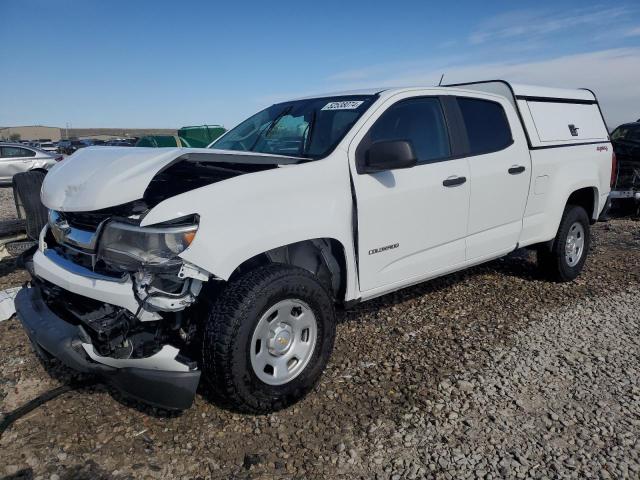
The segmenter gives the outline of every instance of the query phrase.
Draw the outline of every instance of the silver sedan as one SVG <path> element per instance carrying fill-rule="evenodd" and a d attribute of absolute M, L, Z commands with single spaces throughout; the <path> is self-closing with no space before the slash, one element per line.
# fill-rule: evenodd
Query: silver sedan
<path fill-rule="evenodd" d="M 0 186 L 7 186 L 11 185 L 13 176 L 17 173 L 33 170 L 48 170 L 59 161 L 63 159 L 62 155 L 50 153 L 37 148 L 20 144 L 10 143 L 0 143 Z"/>

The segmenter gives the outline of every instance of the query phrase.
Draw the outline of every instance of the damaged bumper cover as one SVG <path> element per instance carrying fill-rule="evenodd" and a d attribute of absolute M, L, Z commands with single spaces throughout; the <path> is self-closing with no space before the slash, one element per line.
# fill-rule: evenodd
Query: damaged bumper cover
<path fill-rule="evenodd" d="M 35 285 L 21 289 L 15 299 L 16 313 L 36 350 L 41 355 L 55 357 L 67 366 L 80 372 L 99 375 L 128 397 L 159 407 L 175 410 L 184 410 L 192 405 L 200 378 L 200 370 L 191 370 L 185 365 L 183 370 L 161 370 L 154 368 L 148 368 L 149 363 L 145 359 L 131 360 L 123 367 L 116 367 L 95 361 L 97 354 L 89 355 L 92 341 L 82 327 L 66 321 L 50 310 L 43 298 L 39 286 Z M 134 367 L 137 361 L 147 368 Z"/>

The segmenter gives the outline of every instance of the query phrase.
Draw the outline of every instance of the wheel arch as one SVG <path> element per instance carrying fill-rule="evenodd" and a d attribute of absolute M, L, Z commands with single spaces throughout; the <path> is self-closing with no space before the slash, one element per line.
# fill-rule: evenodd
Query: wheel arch
<path fill-rule="evenodd" d="M 336 301 L 341 301 L 345 299 L 347 284 L 346 250 L 341 242 L 334 238 L 316 238 L 295 242 L 280 246 L 258 254 L 244 261 L 234 269 L 229 278 L 230 281 L 251 270 L 270 263 L 279 263 L 296 266 L 304 269 L 315 275 L 326 287 Z"/>
<path fill-rule="evenodd" d="M 598 200 L 599 202 L 598 188 L 593 186 L 589 187 L 585 187 L 577 189 L 570 193 L 565 203 L 565 207 L 568 205 L 577 205 L 583 207 L 587 213 L 592 224 L 596 222 L 598 217 Z"/>

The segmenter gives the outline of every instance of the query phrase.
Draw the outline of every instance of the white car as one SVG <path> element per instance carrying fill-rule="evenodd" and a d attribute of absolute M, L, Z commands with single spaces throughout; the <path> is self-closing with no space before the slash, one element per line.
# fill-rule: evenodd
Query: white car
<path fill-rule="evenodd" d="M 51 168 L 58 162 L 64 158 L 61 155 L 48 153 L 38 148 L 12 143 L 0 143 L 0 186 L 11 186 L 13 176 L 17 173 L 33 170 L 41 170 L 45 171 Z"/>
<path fill-rule="evenodd" d="M 191 405 L 201 374 L 220 401 L 241 411 L 266 412 L 290 405 L 308 392 L 318 380 L 331 354 L 336 328 L 334 304 L 352 305 L 432 278 L 497 258 L 523 247 L 536 248 L 541 265 L 555 281 L 569 281 L 581 273 L 590 245 L 589 228 L 604 208 L 610 189 L 613 151 L 596 98 L 590 91 L 542 88 L 495 81 L 443 87 L 379 89 L 305 98 L 276 104 L 252 116 L 205 149 L 100 147 L 83 149 L 53 169 L 43 183 L 42 200 L 51 213 L 30 266 L 33 280 L 16 297 L 17 312 L 37 351 L 81 371 L 100 373 L 129 396 L 166 408 L 185 409 Z"/>
<path fill-rule="evenodd" d="M 44 142 L 39 144 L 39 148 L 44 151 L 46 152 L 53 153 L 57 153 L 58 149 L 57 145 L 55 143 L 51 142 Z"/>

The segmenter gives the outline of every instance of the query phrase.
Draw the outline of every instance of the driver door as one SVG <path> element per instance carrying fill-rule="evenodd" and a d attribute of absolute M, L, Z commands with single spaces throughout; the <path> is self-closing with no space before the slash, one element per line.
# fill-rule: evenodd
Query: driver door
<path fill-rule="evenodd" d="M 364 299 L 385 290 L 411 284 L 454 269 L 465 261 L 465 240 L 467 229 L 470 189 L 469 168 L 466 158 L 456 158 L 456 147 L 452 144 L 443 105 L 446 99 L 438 96 L 415 97 L 415 93 L 395 96 L 370 119 L 351 144 L 349 154 L 357 205 L 359 280 Z M 385 140 L 405 140 L 411 142 L 419 164 L 411 168 L 391 170 L 372 174 L 358 174 L 356 166 L 372 142 Z"/>

